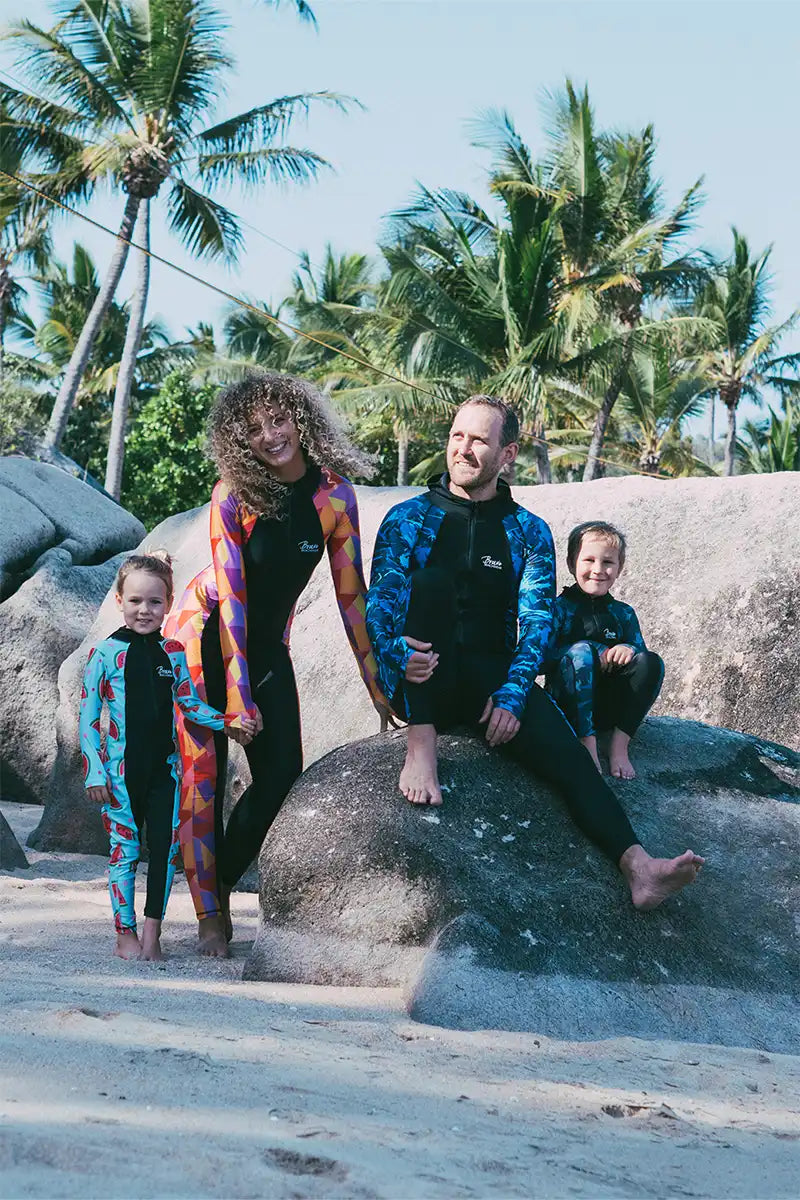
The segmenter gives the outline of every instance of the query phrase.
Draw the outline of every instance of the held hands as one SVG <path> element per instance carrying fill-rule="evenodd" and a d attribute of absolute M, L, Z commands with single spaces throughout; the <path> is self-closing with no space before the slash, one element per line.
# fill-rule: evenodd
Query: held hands
<path fill-rule="evenodd" d="M 424 683 L 430 678 L 439 660 L 439 654 L 432 651 L 432 644 L 406 636 L 404 639 L 413 652 L 406 665 L 405 672 L 405 680 L 412 683 Z"/>
<path fill-rule="evenodd" d="M 601 670 L 606 671 L 610 671 L 617 667 L 621 667 L 627 665 L 633 658 L 635 652 L 631 646 L 624 644 L 617 644 L 601 652 L 600 657 Z"/>
<path fill-rule="evenodd" d="M 519 730 L 521 722 L 509 711 L 500 707 L 495 707 L 492 698 L 489 696 L 479 723 L 483 724 L 488 722 L 485 737 L 489 746 L 497 746 L 512 740 Z"/>
<path fill-rule="evenodd" d="M 245 713 L 237 715 L 236 724 L 226 725 L 224 731 L 226 736 L 242 746 L 247 746 L 263 728 L 263 719 L 259 711 L 256 707 L 254 717 L 249 716 Z"/>

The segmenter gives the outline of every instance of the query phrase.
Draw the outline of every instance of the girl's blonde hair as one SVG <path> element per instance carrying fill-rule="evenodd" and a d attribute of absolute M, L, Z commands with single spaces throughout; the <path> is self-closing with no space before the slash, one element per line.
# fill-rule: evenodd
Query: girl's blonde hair
<path fill-rule="evenodd" d="M 274 476 L 254 455 L 249 443 L 247 429 L 252 416 L 259 412 L 280 413 L 288 417 L 296 427 L 307 459 L 321 467 L 327 467 L 340 474 L 369 477 L 375 472 L 372 460 L 355 446 L 333 411 L 327 398 L 306 380 L 290 375 L 254 370 L 242 380 L 226 387 L 219 392 L 209 414 L 208 427 L 208 452 L 224 482 L 235 496 L 253 512 L 268 517 L 281 517 L 289 488 Z"/>
<path fill-rule="evenodd" d="M 161 549 L 129 556 L 119 567 L 116 579 L 116 591 L 122 597 L 124 590 L 124 584 L 127 577 L 135 571 L 144 571 L 160 578 L 164 581 L 167 595 L 167 603 L 171 604 L 174 592 L 172 560 L 169 554 Z"/>

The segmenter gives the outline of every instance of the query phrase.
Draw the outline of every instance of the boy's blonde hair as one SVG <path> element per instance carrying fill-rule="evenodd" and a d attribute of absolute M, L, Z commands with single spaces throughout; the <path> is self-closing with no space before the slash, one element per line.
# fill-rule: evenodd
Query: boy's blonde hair
<path fill-rule="evenodd" d="M 577 526 L 569 533 L 567 551 L 567 564 L 570 571 L 574 574 L 575 567 L 581 548 L 584 537 L 590 534 L 606 541 L 618 551 L 620 566 L 620 571 L 624 565 L 626 554 L 626 540 L 624 534 L 614 526 L 609 523 L 598 521 L 588 521 Z"/>
<path fill-rule="evenodd" d="M 126 578 L 135 571 L 144 571 L 160 578 L 164 581 L 167 595 L 167 603 L 171 604 L 174 592 L 172 565 L 172 559 L 166 551 L 161 550 L 131 555 L 120 565 L 116 579 L 116 591 L 122 597 Z"/>

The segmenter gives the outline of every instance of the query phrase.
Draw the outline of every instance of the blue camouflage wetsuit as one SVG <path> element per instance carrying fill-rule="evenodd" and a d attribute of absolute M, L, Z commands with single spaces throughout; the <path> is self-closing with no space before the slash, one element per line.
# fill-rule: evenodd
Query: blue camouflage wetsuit
<path fill-rule="evenodd" d="M 480 719 L 488 698 L 521 720 L 519 732 L 499 749 L 554 785 L 564 796 L 576 824 L 615 862 L 638 840 L 620 806 L 556 705 L 535 682 L 549 646 L 555 586 L 555 566 L 552 536 L 545 522 L 513 501 L 509 487 L 500 480 L 495 498 L 478 503 L 453 495 L 446 475 L 429 483 L 428 491 L 393 508 L 384 518 L 376 540 L 367 605 L 367 628 L 378 666 L 380 684 L 395 710 L 412 724 L 432 724 L 440 731 L 464 723 L 483 734 Z M 404 636 L 431 643 L 440 660 L 429 681 L 417 684 L 405 681 L 405 669 L 412 652 Z"/>
<path fill-rule="evenodd" d="M 222 730 L 225 718 L 200 700 L 190 677 L 182 643 L 163 639 L 158 631 L 144 635 L 124 626 L 91 650 L 84 674 L 80 708 L 80 738 L 86 788 L 108 786 L 112 800 L 102 806 L 102 820 L 111 842 L 109 885 L 116 932 L 135 932 L 134 881 L 139 858 L 142 827 L 146 826 L 149 856 L 145 917 L 161 920 L 164 915 L 179 851 L 178 838 L 179 762 L 175 741 L 174 705 L 180 707 L 188 721 Z M 100 720 L 103 701 L 108 705 L 109 723 L 103 749 Z"/>
<path fill-rule="evenodd" d="M 608 594 L 601 597 L 589 596 L 576 583 L 565 588 L 554 603 L 552 632 L 545 670 L 547 690 L 565 714 L 580 738 L 617 727 L 632 737 L 659 694 L 664 676 L 663 659 L 646 647 L 634 608 Z M 600 656 L 604 650 L 619 644 L 629 645 L 635 652 L 630 664 L 607 671 L 601 669 Z"/>

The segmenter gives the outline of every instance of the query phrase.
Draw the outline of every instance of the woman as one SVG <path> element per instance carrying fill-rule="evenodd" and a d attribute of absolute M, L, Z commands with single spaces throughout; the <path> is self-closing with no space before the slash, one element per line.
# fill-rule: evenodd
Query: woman
<path fill-rule="evenodd" d="M 340 472 L 370 474 L 371 466 L 338 426 L 324 398 L 306 382 L 293 376 L 258 373 L 220 391 L 209 418 L 209 449 L 220 475 L 211 498 L 210 531 L 212 562 L 194 578 L 172 612 L 164 633 L 184 643 L 192 677 L 200 697 L 226 714 L 226 723 L 236 728 L 241 717 L 255 718 L 258 732 L 246 750 L 253 782 L 232 810 L 224 833 L 222 820 L 227 760 L 225 739 L 195 725 L 179 724 L 183 773 L 180 824 L 181 854 L 199 920 L 200 953 L 227 957 L 230 935 L 229 892 L 257 855 L 264 838 L 302 766 L 299 708 L 287 639 L 294 608 L 326 546 L 340 611 L 361 676 L 382 719 L 388 714 L 364 624 L 366 589 L 362 571 L 357 503 L 352 486 Z"/>

